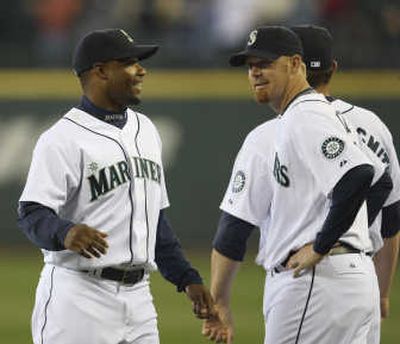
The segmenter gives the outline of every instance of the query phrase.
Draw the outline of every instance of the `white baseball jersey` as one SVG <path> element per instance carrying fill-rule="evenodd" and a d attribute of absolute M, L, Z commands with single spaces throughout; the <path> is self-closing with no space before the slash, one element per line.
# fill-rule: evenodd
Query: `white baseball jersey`
<path fill-rule="evenodd" d="M 221 204 L 221 209 L 259 227 L 261 231 L 260 247 L 257 262 L 269 270 L 276 266 L 286 259 L 291 251 L 296 251 L 304 245 L 315 240 L 316 234 L 320 231 L 329 211 L 331 191 L 345 173 L 356 166 L 363 164 L 375 165 L 359 148 L 352 135 L 348 134 L 345 127 L 337 117 L 334 109 L 322 95 L 313 93 L 300 96 L 291 103 L 283 115 L 258 127 L 248 135 L 237 157 L 233 171 L 230 185 Z M 371 250 L 371 242 L 368 235 L 367 209 L 364 203 L 352 226 L 340 239 L 361 250 Z M 376 173 L 383 174 L 383 166 Z"/>
<path fill-rule="evenodd" d="M 45 263 L 77 270 L 109 266 L 143 265 L 150 270 L 155 268 L 154 255 L 156 232 L 160 209 L 169 206 L 161 158 L 161 143 L 159 135 L 154 125 L 145 115 L 127 110 L 127 124 L 121 129 L 106 123 L 78 109 L 73 108 L 40 137 L 35 148 L 26 184 L 20 200 L 39 203 L 54 210 L 57 215 L 75 223 L 84 223 L 108 234 L 107 240 L 109 247 L 107 254 L 95 259 L 87 259 L 72 251 L 43 251 Z"/>
<path fill-rule="evenodd" d="M 400 169 L 398 159 L 394 145 L 392 136 L 389 130 L 376 114 L 368 110 L 348 103 L 339 99 L 335 99 L 332 104 L 337 110 L 341 112 L 343 117 L 349 121 L 356 130 L 363 144 L 361 147 L 366 151 L 370 151 L 386 165 L 393 182 L 393 188 L 384 206 L 388 206 L 400 200 Z M 378 251 L 383 245 L 381 233 L 381 217 L 382 213 L 380 212 L 370 229 L 370 234 L 373 245 L 374 252 Z"/>

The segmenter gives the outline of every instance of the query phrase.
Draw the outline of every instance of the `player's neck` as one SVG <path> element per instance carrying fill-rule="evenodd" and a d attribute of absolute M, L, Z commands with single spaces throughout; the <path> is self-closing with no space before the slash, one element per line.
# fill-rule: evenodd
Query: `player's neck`
<path fill-rule="evenodd" d="M 330 87 L 329 84 L 322 84 L 316 87 L 313 88 L 319 93 L 323 94 L 325 96 L 329 96 L 331 95 L 330 91 Z"/>
<path fill-rule="evenodd" d="M 296 82 L 288 85 L 287 89 L 282 98 L 280 102 L 274 106 L 272 107 L 278 112 L 276 113 L 282 114 L 292 100 L 298 95 L 305 90 L 309 88 L 310 88 L 310 86 L 306 80 L 301 80 L 298 82 Z"/>

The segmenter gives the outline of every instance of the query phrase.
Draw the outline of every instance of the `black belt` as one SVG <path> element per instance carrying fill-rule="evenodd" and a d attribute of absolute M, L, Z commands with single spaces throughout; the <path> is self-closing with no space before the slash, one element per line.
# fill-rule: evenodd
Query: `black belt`
<path fill-rule="evenodd" d="M 105 267 L 107 268 L 92 270 L 81 270 L 81 272 L 87 273 L 90 275 L 95 276 L 109 280 L 116 281 L 125 284 L 133 285 L 139 282 L 143 279 L 145 273 L 145 269 L 129 270 L 122 270 L 109 267 Z"/>

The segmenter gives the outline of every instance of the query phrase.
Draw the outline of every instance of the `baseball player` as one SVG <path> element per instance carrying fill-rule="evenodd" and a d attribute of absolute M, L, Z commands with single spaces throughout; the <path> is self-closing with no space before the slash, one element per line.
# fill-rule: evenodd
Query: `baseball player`
<path fill-rule="evenodd" d="M 245 50 L 232 56 L 229 63 L 234 66 L 247 65 L 249 81 L 258 102 L 269 104 L 279 115 L 273 120 L 260 125 L 248 135 L 235 161 L 230 183 L 221 205 L 222 214 L 213 244 L 211 267 L 211 291 L 218 315 L 204 322 L 203 334 L 212 340 L 231 343 L 235 335 L 230 304 L 231 285 L 245 253 L 247 239 L 256 225 L 260 230 L 260 246 L 256 261 L 265 268 L 267 274 L 263 308 L 266 325 L 265 344 L 314 343 L 363 343 L 367 336 L 373 314 L 375 300 L 379 297 L 378 285 L 371 257 L 366 254 L 372 247 L 368 232 L 368 208 L 372 220 L 392 189 L 391 180 L 383 166 L 372 161 L 360 150 L 345 121 L 337 115 L 330 103 L 321 95 L 317 93 L 307 84 L 301 42 L 293 31 L 278 25 L 256 29 L 250 33 Z"/>
<path fill-rule="evenodd" d="M 336 72 L 338 63 L 334 58 L 332 49 L 333 39 L 328 30 L 322 27 L 312 25 L 292 27 L 301 40 L 304 51 L 304 59 L 307 69 L 307 78 L 311 86 L 324 95 L 331 103 L 356 129 L 360 137 L 364 149 L 369 150 L 386 165 L 393 181 L 393 189 L 385 203 L 383 208 L 375 222 L 370 227 L 370 234 L 373 245 L 374 260 L 379 282 L 380 292 L 380 305 L 381 311 L 377 310 L 376 329 L 373 333 L 373 338 L 370 343 L 380 343 L 379 335 L 380 315 L 384 318 L 388 317 L 389 305 L 389 293 L 397 262 L 399 247 L 399 239 L 398 232 L 400 228 L 400 171 L 399 164 L 391 133 L 384 123 L 373 112 L 332 97 L 330 91 L 330 83 L 332 75 Z"/>
<path fill-rule="evenodd" d="M 208 316 L 212 306 L 210 296 L 199 274 L 184 257 L 179 243 L 166 219 L 165 208 L 169 206 L 161 157 L 161 142 L 157 130 L 149 118 L 127 107 L 139 103 L 143 80 L 147 72 L 138 62 L 153 55 L 159 47 L 153 45 L 140 45 L 125 31 L 118 29 L 92 31 L 79 42 L 74 55 L 73 66 L 83 89 L 81 103 L 69 111 L 39 138 L 35 148 L 26 184 L 19 202 L 19 225 L 30 240 L 42 249 L 45 264 L 40 277 L 32 319 L 33 340 L 35 344 L 81 344 L 85 343 L 112 344 L 159 344 L 156 315 L 149 287 L 149 273 L 158 267 L 162 275 L 177 286 L 178 291 L 184 291 L 192 302 L 195 315 L 201 318 Z"/>

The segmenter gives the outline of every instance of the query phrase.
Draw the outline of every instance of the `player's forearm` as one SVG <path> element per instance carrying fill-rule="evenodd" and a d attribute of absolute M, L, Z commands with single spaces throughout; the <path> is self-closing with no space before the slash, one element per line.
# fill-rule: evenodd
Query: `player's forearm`
<path fill-rule="evenodd" d="M 18 212 L 18 225 L 27 237 L 36 245 L 41 248 L 52 251 L 65 250 L 64 241 L 69 229 L 75 224 L 57 216 L 53 210 L 38 203 L 32 202 L 20 202 Z"/>
<path fill-rule="evenodd" d="M 329 251 L 338 240 L 351 226 L 360 209 L 361 206 L 366 199 L 374 173 L 373 167 L 369 165 L 365 164 L 356 167 L 348 171 L 339 181 L 334 188 L 332 194 L 332 203 L 329 212 L 321 230 L 317 235 L 314 245 L 315 252 L 323 255 L 328 253 Z"/>
<path fill-rule="evenodd" d="M 375 219 L 378 214 L 382 208 L 391 191 L 393 188 L 393 184 L 392 180 L 388 171 L 385 171 L 379 179 L 369 190 L 367 197 L 368 219 L 368 225 L 371 226 Z"/>
<path fill-rule="evenodd" d="M 240 267 L 241 262 L 233 260 L 219 253 L 217 250 L 213 249 L 211 256 L 211 286 L 210 288 L 211 294 L 216 304 L 229 305 L 233 282 L 236 275 Z"/>
<path fill-rule="evenodd" d="M 157 230 L 155 253 L 155 260 L 160 272 L 165 279 L 176 285 L 178 291 L 183 291 L 188 284 L 203 284 L 202 279 L 197 270 L 192 267 L 190 263 L 185 257 L 178 239 L 172 230 L 163 210 L 161 210 L 159 216 Z"/>
<path fill-rule="evenodd" d="M 384 245 L 382 249 L 375 255 L 374 260 L 376 271 L 378 278 L 381 298 L 388 298 L 390 293 L 391 286 L 396 269 L 398 260 L 399 250 L 399 243 L 400 237 L 398 233 L 395 237 L 389 238 L 384 240 Z"/>

